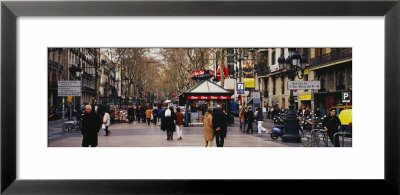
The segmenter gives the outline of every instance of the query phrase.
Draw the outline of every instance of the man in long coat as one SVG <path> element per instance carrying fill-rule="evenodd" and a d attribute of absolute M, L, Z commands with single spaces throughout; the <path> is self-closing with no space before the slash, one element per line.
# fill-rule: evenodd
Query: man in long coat
<path fill-rule="evenodd" d="M 226 114 L 223 111 L 222 113 L 221 107 L 222 106 L 218 105 L 216 110 L 213 114 L 213 122 L 212 120 L 213 126 L 214 134 L 216 138 L 216 143 L 217 147 L 223 147 L 224 143 L 224 138 L 226 137 L 227 127 L 228 118 Z"/>
<path fill-rule="evenodd" d="M 89 147 L 89 145 L 92 147 L 96 147 L 98 144 L 98 133 L 102 124 L 100 118 L 97 114 L 93 113 L 91 105 L 87 105 L 85 108 L 85 113 L 82 118 L 82 134 L 83 136 L 82 147 Z"/>

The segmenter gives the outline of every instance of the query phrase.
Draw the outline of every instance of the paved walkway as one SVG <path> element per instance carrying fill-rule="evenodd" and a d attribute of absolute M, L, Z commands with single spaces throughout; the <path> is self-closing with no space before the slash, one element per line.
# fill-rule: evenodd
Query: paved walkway
<path fill-rule="evenodd" d="M 176 131 L 174 134 L 174 141 L 166 141 L 166 132 L 160 130 L 160 126 L 151 124 L 149 127 L 146 123 L 115 123 L 110 126 L 111 136 L 104 136 L 105 132 L 100 130 L 98 140 L 99 147 L 184 147 L 204 147 L 203 127 L 183 127 L 183 140 L 177 140 Z M 227 137 L 225 141 L 224 147 L 300 147 L 309 146 L 309 143 L 306 138 L 303 138 L 302 143 L 283 143 L 281 139 L 272 140 L 269 133 L 257 134 L 257 129 L 253 135 L 247 134 L 243 134 L 239 129 L 239 125 L 237 122 L 228 127 Z M 79 133 L 69 133 L 61 134 L 61 120 L 49 122 L 49 147 L 81 147 L 82 135 Z M 264 126 L 269 130 L 273 127 L 273 123 L 270 121 L 265 121 Z M 213 145 L 215 148 L 215 139 Z"/>

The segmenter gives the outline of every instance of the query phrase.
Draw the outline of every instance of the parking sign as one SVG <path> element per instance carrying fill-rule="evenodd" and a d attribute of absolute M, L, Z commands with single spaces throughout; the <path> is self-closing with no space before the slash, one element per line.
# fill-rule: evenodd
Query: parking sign
<path fill-rule="evenodd" d="M 244 83 L 237 83 L 237 94 L 244 94 L 245 88 Z"/>
<path fill-rule="evenodd" d="M 351 92 L 342 92 L 342 102 L 345 103 L 350 103 L 351 99 Z"/>

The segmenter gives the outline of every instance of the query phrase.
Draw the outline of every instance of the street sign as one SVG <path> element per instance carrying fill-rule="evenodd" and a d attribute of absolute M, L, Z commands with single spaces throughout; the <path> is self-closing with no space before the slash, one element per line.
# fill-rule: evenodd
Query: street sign
<path fill-rule="evenodd" d="M 81 81 L 58 81 L 58 96 L 81 96 L 82 87 L 81 86 Z"/>
<path fill-rule="evenodd" d="M 289 81 L 288 84 L 288 88 L 291 90 L 299 90 L 316 89 L 320 89 L 320 81 Z"/>
<path fill-rule="evenodd" d="M 77 80 L 60 80 L 62 81 L 58 81 L 58 87 L 81 87 L 81 81 Z"/>
<path fill-rule="evenodd" d="M 58 87 L 58 96 L 81 96 L 81 88 L 79 87 Z"/>
<path fill-rule="evenodd" d="M 245 88 L 245 87 L 244 83 L 237 83 L 237 94 L 244 94 Z"/>
<path fill-rule="evenodd" d="M 251 96 L 253 97 L 251 98 L 256 98 L 260 99 L 260 92 L 252 92 Z"/>
<path fill-rule="evenodd" d="M 345 103 L 350 103 L 351 99 L 351 92 L 342 92 L 342 102 Z"/>

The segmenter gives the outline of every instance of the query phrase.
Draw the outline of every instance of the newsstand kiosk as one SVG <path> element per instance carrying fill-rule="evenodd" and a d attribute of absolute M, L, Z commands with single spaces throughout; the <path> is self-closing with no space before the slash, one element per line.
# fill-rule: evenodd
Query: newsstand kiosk
<path fill-rule="evenodd" d="M 185 121 L 184 126 L 202 126 L 203 124 L 204 115 L 208 108 L 216 108 L 218 104 L 221 105 L 222 108 L 227 114 L 231 112 L 231 97 L 233 94 L 233 92 L 229 91 L 213 82 L 208 80 L 204 80 L 189 90 L 183 93 L 184 97 L 186 100 L 185 117 Z"/>

